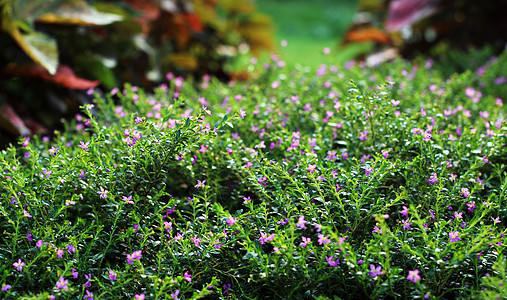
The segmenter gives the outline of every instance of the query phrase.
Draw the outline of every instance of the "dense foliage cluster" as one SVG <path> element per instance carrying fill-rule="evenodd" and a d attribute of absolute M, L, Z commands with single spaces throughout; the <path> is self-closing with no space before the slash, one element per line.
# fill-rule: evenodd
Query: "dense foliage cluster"
<path fill-rule="evenodd" d="M 407 298 L 483 298 L 506 297 L 506 247 L 505 238 L 507 218 L 507 130 L 505 106 L 506 84 L 502 73 L 507 67 L 506 52 L 487 61 L 479 70 L 443 77 L 429 61 L 404 62 L 400 61 L 371 68 L 352 62 L 343 67 L 323 65 L 315 72 L 308 68 L 288 67 L 276 57 L 264 65 L 253 62 L 248 69 L 260 77 L 254 82 L 225 84 L 205 76 L 202 81 L 188 81 L 168 75 L 169 85 L 162 84 L 151 95 L 131 84 L 97 99 L 53 138 L 25 138 L 0 154 L 0 294 L 2 298 L 49 299 L 180 299 L 207 297 L 212 299 Z"/>

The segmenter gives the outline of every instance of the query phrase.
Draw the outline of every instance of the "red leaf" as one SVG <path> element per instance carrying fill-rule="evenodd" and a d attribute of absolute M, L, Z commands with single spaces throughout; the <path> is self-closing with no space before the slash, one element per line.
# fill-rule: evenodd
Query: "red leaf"
<path fill-rule="evenodd" d="M 183 16 L 192 31 L 197 32 L 202 32 L 204 28 L 199 16 L 197 14 L 193 13 L 183 13 Z"/>
<path fill-rule="evenodd" d="M 42 79 L 70 89 L 74 89 L 83 90 L 93 88 L 99 85 L 99 81 L 91 81 L 77 77 L 74 73 L 70 67 L 64 65 L 60 65 L 54 75 L 50 75 L 47 70 L 40 66 L 36 65 L 28 65 L 20 66 L 10 65 L 4 69 L 3 74 L 5 76 L 21 76 Z"/>
<path fill-rule="evenodd" d="M 24 123 L 8 103 L 3 103 L 0 107 L 0 128 L 5 130 L 14 135 L 21 135 L 25 136 L 31 133 Z"/>

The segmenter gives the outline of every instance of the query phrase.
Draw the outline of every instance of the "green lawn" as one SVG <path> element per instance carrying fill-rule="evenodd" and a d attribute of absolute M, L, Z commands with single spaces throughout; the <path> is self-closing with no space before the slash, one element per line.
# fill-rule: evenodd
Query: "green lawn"
<path fill-rule="evenodd" d="M 289 64 L 300 63 L 304 65 L 318 66 L 323 63 L 342 63 L 352 58 L 358 46 L 340 50 L 339 43 L 346 30 L 353 19 L 357 5 L 357 0 L 342 0 L 338 1 L 328 0 L 257 0 L 256 3 L 259 11 L 271 15 L 275 24 L 276 33 L 275 38 L 278 48 L 277 52 L 281 53 L 283 59 Z M 328 47 L 332 50 L 329 56 L 322 55 L 322 49 Z M 286 40 L 289 45 L 283 49 L 280 45 L 281 40 Z"/>

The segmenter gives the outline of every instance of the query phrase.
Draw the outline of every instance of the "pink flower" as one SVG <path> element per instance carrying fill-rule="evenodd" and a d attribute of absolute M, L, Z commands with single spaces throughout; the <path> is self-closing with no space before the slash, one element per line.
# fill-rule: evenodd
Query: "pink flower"
<path fill-rule="evenodd" d="M 381 266 L 375 267 L 375 265 L 371 264 L 370 267 L 370 271 L 369 273 L 370 277 L 374 278 L 378 276 L 379 275 L 383 275 L 384 273 L 385 272 L 381 270 L 382 268 Z"/>
<path fill-rule="evenodd" d="M 303 237 L 302 236 L 303 243 L 302 241 L 299 245 L 303 247 L 303 248 L 307 248 L 305 247 L 311 242 L 311 238 Z"/>
<path fill-rule="evenodd" d="M 23 267 L 24 265 L 25 267 L 25 263 L 22 261 L 20 260 L 22 259 L 18 259 L 18 262 L 13 263 L 13 265 L 16 269 L 18 271 L 22 271 Z"/>
<path fill-rule="evenodd" d="M 137 294 L 134 296 L 136 300 L 145 300 L 145 294 L 143 293 L 141 294 Z"/>
<path fill-rule="evenodd" d="M 307 221 L 305 221 L 304 216 L 300 216 L 296 225 L 297 227 L 302 229 L 306 229 L 305 223 L 306 225 Z"/>
<path fill-rule="evenodd" d="M 336 267 L 339 263 L 339 259 L 336 260 L 336 262 L 333 258 L 333 256 L 329 256 L 331 257 L 326 257 L 326 260 L 328 264 L 332 267 Z"/>
<path fill-rule="evenodd" d="M 461 195 L 466 198 L 471 194 L 468 188 L 462 188 L 461 191 Z"/>
<path fill-rule="evenodd" d="M 191 276 L 188 272 L 187 270 L 184 274 L 184 277 L 186 281 L 191 282 L 192 280 L 191 281 Z"/>
<path fill-rule="evenodd" d="M 409 273 L 407 277 L 407 280 L 414 282 L 412 283 L 417 283 L 421 278 L 419 274 L 419 270 L 415 269 L 417 270 L 409 270 Z"/>
<path fill-rule="evenodd" d="M 365 170 L 366 176 L 369 176 L 373 170 L 373 167 L 371 167 L 365 166 Z"/>
<path fill-rule="evenodd" d="M 401 213 L 403 216 L 408 216 L 408 214 L 409 212 L 407 207 L 405 206 L 403 206 L 403 209 Z"/>
<path fill-rule="evenodd" d="M 319 234 L 318 237 L 318 241 L 319 245 L 324 245 L 331 242 L 329 238 L 328 238 L 322 234 Z"/>
<path fill-rule="evenodd" d="M 405 219 L 407 220 L 402 220 L 403 228 L 405 230 L 411 229 L 410 225 L 413 223 L 409 223 L 409 219 Z"/>
<path fill-rule="evenodd" d="M 103 189 L 105 188 L 100 187 L 100 191 L 97 191 L 97 192 L 100 196 L 100 198 L 107 199 L 107 196 L 108 190 Z"/>
<path fill-rule="evenodd" d="M 272 234 L 268 236 L 268 234 L 266 233 L 261 232 L 261 237 L 258 239 L 259 241 L 262 245 L 269 241 L 271 241 L 275 238 L 275 234 Z"/>
<path fill-rule="evenodd" d="M 459 231 L 454 231 L 456 232 L 449 232 L 450 242 L 451 243 L 461 240 L 458 236 L 459 235 Z"/>
<path fill-rule="evenodd" d="M 114 281 L 117 279 L 117 275 L 113 270 L 109 270 L 108 274 L 109 278 L 109 280 Z"/>
<path fill-rule="evenodd" d="M 60 276 L 59 279 L 56 284 L 55 287 L 60 290 L 69 290 L 68 284 L 69 284 L 68 280 L 64 279 L 64 277 Z"/>
<path fill-rule="evenodd" d="M 428 183 L 432 185 L 436 183 L 438 180 L 436 173 L 434 172 L 430 178 L 428 179 L 427 180 Z"/>
<path fill-rule="evenodd" d="M 130 264 L 128 265 L 133 264 L 134 260 L 137 259 L 139 260 L 142 256 L 142 250 L 137 250 L 139 251 L 135 251 L 131 254 L 127 254 L 127 263 Z"/>
<path fill-rule="evenodd" d="M 366 129 L 362 132 L 359 132 L 359 136 L 360 134 L 359 139 L 362 141 L 366 141 L 367 139 L 368 131 Z"/>
<path fill-rule="evenodd" d="M 229 226 L 233 226 L 237 221 L 237 218 L 235 218 L 231 216 L 229 216 L 226 222 Z"/>
<path fill-rule="evenodd" d="M 198 188 L 205 187 L 206 180 L 201 181 L 199 180 L 196 181 L 198 182 L 195 186 L 195 188 Z"/>

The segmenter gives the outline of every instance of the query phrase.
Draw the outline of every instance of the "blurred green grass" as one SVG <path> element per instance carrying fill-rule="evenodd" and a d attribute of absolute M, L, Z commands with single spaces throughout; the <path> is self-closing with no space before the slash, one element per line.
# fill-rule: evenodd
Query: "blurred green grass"
<path fill-rule="evenodd" d="M 354 57 L 356 53 L 363 51 L 370 45 L 356 45 L 343 48 L 339 45 L 348 27 L 353 20 L 359 0 L 257 0 L 255 2 L 259 11 L 271 16 L 275 25 L 275 40 L 278 47 L 276 52 L 281 54 L 281 58 L 289 65 L 298 64 L 315 67 L 321 64 L 342 64 Z M 332 50 L 330 56 L 323 55 L 322 51 L 326 46 Z M 287 47 L 281 47 L 281 40 L 287 40 Z"/>

